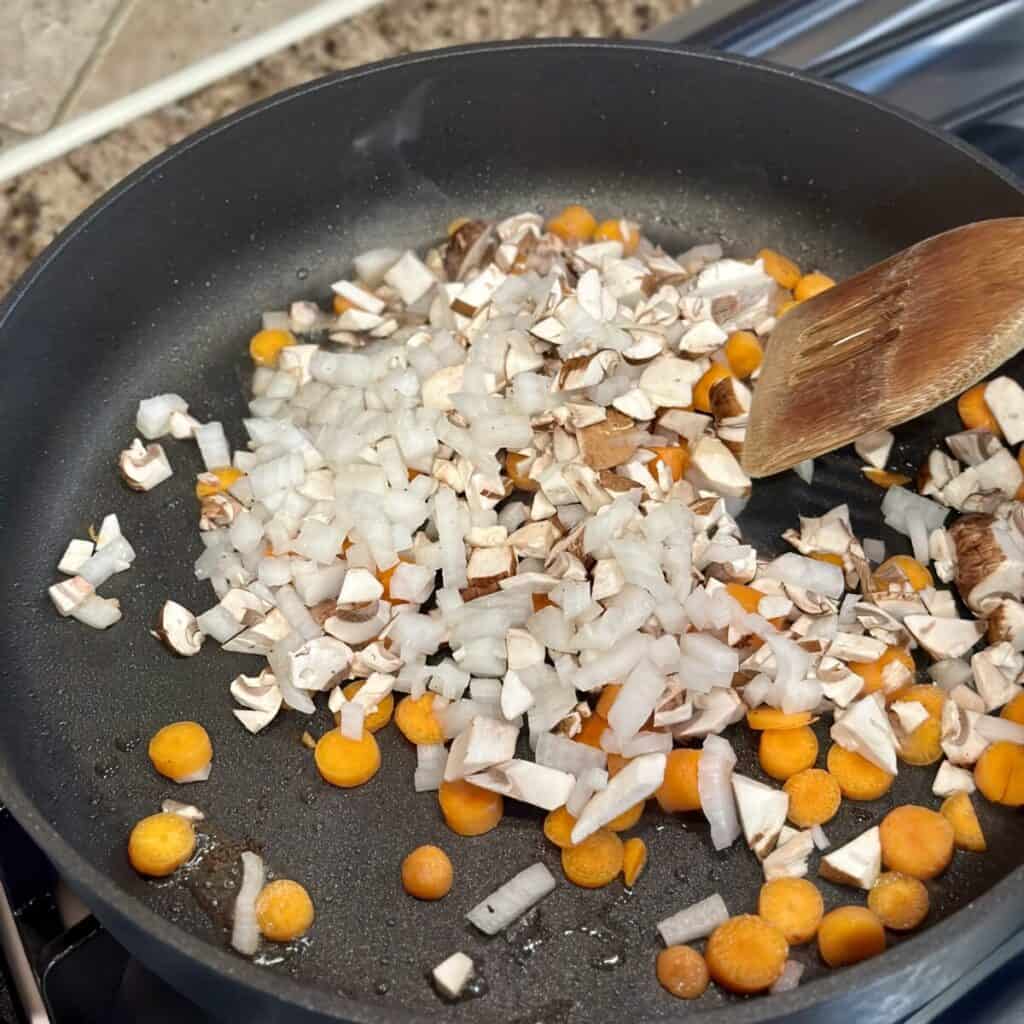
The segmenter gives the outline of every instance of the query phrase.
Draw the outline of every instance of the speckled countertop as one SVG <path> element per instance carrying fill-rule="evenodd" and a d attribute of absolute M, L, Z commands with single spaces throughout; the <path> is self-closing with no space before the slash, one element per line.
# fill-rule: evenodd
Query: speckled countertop
<path fill-rule="evenodd" d="M 329 72 L 409 52 L 473 41 L 544 36 L 599 36 L 620 37 L 636 35 L 695 5 L 698 0 L 391 0 L 308 39 L 175 104 L 141 118 L 102 139 L 83 146 L 0 187 L 0 224 L 3 234 L 0 250 L 0 295 L 4 294 L 29 264 L 73 217 L 141 163 L 212 121 L 271 94 Z"/>

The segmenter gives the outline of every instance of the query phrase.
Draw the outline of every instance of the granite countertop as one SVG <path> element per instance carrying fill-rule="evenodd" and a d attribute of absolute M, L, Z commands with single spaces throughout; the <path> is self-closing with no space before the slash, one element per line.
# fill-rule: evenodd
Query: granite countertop
<path fill-rule="evenodd" d="M 0 186 L 0 224 L 4 230 L 0 253 L 0 297 L 4 294 L 31 262 L 66 224 L 105 191 L 149 158 L 214 120 L 279 91 L 327 73 L 409 52 L 481 40 L 549 36 L 593 36 L 626 37 L 640 34 L 693 6 L 700 0 L 390 0 L 217 83 L 184 100 L 143 117 L 106 136 Z"/>

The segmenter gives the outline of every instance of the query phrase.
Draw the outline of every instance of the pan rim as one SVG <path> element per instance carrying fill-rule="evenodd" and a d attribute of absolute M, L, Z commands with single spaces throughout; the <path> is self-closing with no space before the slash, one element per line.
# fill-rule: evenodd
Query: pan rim
<path fill-rule="evenodd" d="M 467 44 L 405 55 L 333 73 L 285 90 L 212 123 L 147 161 L 79 214 L 32 263 L 0 304 L 0 335 L 23 297 L 65 248 L 104 212 L 183 153 L 268 110 L 325 89 L 398 68 L 437 64 L 480 54 L 561 49 L 624 52 L 638 56 L 655 54 L 682 61 L 705 61 L 737 67 L 753 75 L 788 77 L 810 88 L 823 89 L 870 108 L 945 143 L 1016 190 L 1024 192 L 1024 184 L 1011 173 L 963 141 L 909 113 L 843 86 L 765 61 L 656 41 L 552 38 Z M 87 903 L 100 909 L 99 920 L 115 920 L 153 935 L 182 958 L 201 963 L 215 974 L 276 1001 L 337 1020 L 368 1024 L 421 1021 L 424 1017 L 404 1007 L 352 1000 L 262 969 L 190 933 L 131 896 L 63 839 L 11 773 L 0 773 L 0 800 L 66 879 L 88 895 Z M 818 979 L 788 993 L 703 1011 L 699 1019 L 708 1024 L 749 1024 L 781 1018 L 825 1004 L 839 995 L 910 969 L 927 947 L 942 949 L 959 932 L 981 924 L 1010 892 L 1024 893 L 1023 864 L 972 903 L 886 953 L 884 960 L 868 961 Z M 8 757 L 0 751 L 0 764 Z"/>

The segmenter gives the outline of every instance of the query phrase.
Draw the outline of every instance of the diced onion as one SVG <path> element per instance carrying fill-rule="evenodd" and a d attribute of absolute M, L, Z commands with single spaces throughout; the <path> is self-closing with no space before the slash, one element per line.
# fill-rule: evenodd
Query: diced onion
<path fill-rule="evenodd" d="M 231 944 L 238 952 L 248 956 L 254 955 L 258 949 L 260 936 L 256 912 L 256 900 L 263 887 L 265 874 L 263 860 L 257 854 L 247 851 L 241 854 L 242 870 L 241 883 L 235 900 L 231 938 Z"/>

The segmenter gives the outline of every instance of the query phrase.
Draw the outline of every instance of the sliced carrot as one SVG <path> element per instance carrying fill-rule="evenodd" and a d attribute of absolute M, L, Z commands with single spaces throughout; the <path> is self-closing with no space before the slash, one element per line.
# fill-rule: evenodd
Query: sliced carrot
<path fill-rule="evenodd" d="M 832 278 L 819 271 L 812 271 L 802 276 L 793 288 L 794 297 L 799 302 L 805 301 L 834 286 L 835 282 Z"/>
<path fill-rule="evenodd" d="M 531 596 L 532 606 L 534 613 L 538 612 L 552 605 L 553 603 L 546 593 L 533 593 Z"/>
<path fill-rule="evenodd" d="M 1000 717 L 1016 723 L 1024 725 L 1024 692 L 1018 694 L 1002 709 Z M 1021 451 L 1024 452 L 1024 446 Z"/>
<path fill-rule="evenodd" d="M 648 855 L 646 843 L 639 837 L 633 837 L 625 841 L 623 848 L 623 882 L 628 889 L 633 887 L 646 866 Z"/>
<path fill-rule="evenodd" d="M 975 765 L 974 777 L 978 790 L 991 802 L 1013 807 L 1024 806 L 1024 746 L 1005 741 L 999 741 L 987 747 Z"/>
<path fill-rule="evenodd" d="M 689 449 L 685 442 L 681 442 L 678 446 L 652 447 L 648 449 L 656 455 L 656 460 L 664 464 L 669 471 L 673 481 L 677 482 L 682 480 L 690 464 L 690 454 Z"/>
<path fill-rule="evenodd" d="M 758 915 L 780 929 L 789 945 L 798 945 L 811 941 L 815 935 L 824 913 L 823 897 L 815 885 L 806 879 L 785 877 L 771 880 L 762 885 L 759 895 Z"/>
<path fill-rule="evenodd" d="M 401 875 L 403 887 L 407 893 L 420 900 L 433 901 L 443 898 L 451 890 L 453 879 L 453 867 L 450 859 L 444 851 L 436 846 L 428 844 L 419 847 L 409 853 L 403 861 L 401 868 Z"/>
<path fill-rule="evenodd" d="M 895 931 L 907 931 L 918 927 L 927 916 L 930 904 L 928 890 L 920 880 L 912 876 L 893 871 L 882 873 L 869 892 L 867 899 L 870 910 L 875 913 L 885 927 Z"/>
<path fill-rule="evenodd" d="M 888 489 L 894 486 L 904 486 L 911 482 L 911 477 L 905 474 L 869 467 L 862 470 L 865 477 L 873 483 L 884 489 Z"/>
<path fill-rule="evenodd" d="M 585 888 L 601 888 L 615 879 L 622 870 L 624 857 L 623 842 L 616 833 L 605 829 L 599 829 L 578 844 L 562 849 L 561 858 L 563 870 L 567 879 L 575 885 Z"/>
<path fill-rule="evenodd" d="M 600 744 L 601 737 L 607 727 L 607 722 L 603 717 L 595 713 L 584 719 L 579 733 L 574 737 L 575 741 L 602 750 Z"/>
<path fill-rule="evenodd" d="M 879 659 L 869 662 L 850 661 L 847 666 L 865 681 L 859 695 L 864 696 L 882 689 L 885 683 L 885 670 L 890 663 L 897 662 L 903 665 L 910 674 L 912 680 L 916 669 L 913 657 L 905 648 L 897 646 L 889 646 Z"/>
<path fill-rule="evenodd" d="M 763 349 L 759 340 L 753 332 L 743 330 L 735 332 L 730 335 L 725 345 L 725 355 L 732 373 L 738 378 L 745 379 L 749 377 L 760 367 L 763 360 Z"/>
<path fill-rule="evenodd" d="M 809 556 L 814 560 L 837 566 L 842 568 L 844 563 L 842 557 L 838 554 L 830 552 L 814 552 Z"/>
<path fill-rule="evenodd" d="M 500 794 L 472 785 L 464 780 L 441 782 L 438 793 L 440 807 L 446 823 L 451 830 L 462 836 L 478 836 L 490 831 L 498 825 L 503 814 L 503 798 Z"/>
<path fill-rule="evenodd" d="M 675 748 L 667 756 L 665 773 L 662 784 L 654 794 L 662 810 L 668 812 L 695 811 L 701 809 L 701 804 L 698 786 L 698 769 L 701 751 L 697 749 Z"/>
<path fill-rule="evenodd" d="M 755 614 L 758 610 L 760 600 L 766 595 L 754 588 L 740 583 L 727 583 L 725 588 L 727 593 L 740 604 L 744 611 Z"/>
<path fill-rule="evenodd" d="M 819 952 L 825 963 L 834 968 L 854 964 L 884 952 L 886 944 L 884 928 L 876 914 L 868 908 L 859 906 L 844 906 L 833 910 L 824 916 L 818 930 L 818 942 Z"/>
<path fill-rule="evenodd" d="M 799 828 L 805 829 L 824 824 L 833 818 L 841 805 L 841 788 L 835 777 L 826 770 L 815 768 L 811 768 L 795 774 L 785 781 L 783 788 L 789 798 L 788 819 Z"/>
<path fill-rule="evenodd" d="M 307 890 L 300 884 L 290 879 L 276 879 L 265 886 L 258 895 L 255 908 L 258 927 L 262 936 L 272 942 L 285 943 L 292 942 L 301 937 L 311 926 L 315 917 L 315 909 Z"/>
<path fill-rule="evenodd" d="M 571 833 L 576 821 L 564 805 L 548 813 L 544 820 L 543 829 L 545 837 L 556 846 L 560 848 L 565 848 L 572 845 L 571 840 Z"/>
<path fill-rule="evenodd" d="M 957 401 L 957 411 L 965 428 L 985 430 L 999 437 L 1003 436 L 995 418 L 985 399 L 986 382 L 982 382 L 962 394 Z"/>
<path fill-rule="evenodd" d="M 699 952 L 688 946 L 670 946 L 659 953 L 656 964 L 656 972 L 659 983 L 669 994 L 682 999 L 695 999 L 703 995 L 709 983 L 709 970 L 706 962 Z"/>
<path fill-rule="evenodd" d="M 375 775 L 381 764 L 380 750 L 373 735 L 364 728 L 361 739 L 355 740 L 346 737 L 337 729 L 332 730 L 322 736 L 316 745 L 314 756 L 317 768 L 324 780 L 333 785 L 343 788 L 350 788 L 363 784 Z"/>
<path fill-rule="evenodd" d="M 1004 741 L 1000 741 L 989 746 L 982 755 L 975 767 L 975 780 L 978 787 L 989 800 L 1013 807 L 1024 805 L 1024 746 Z"/>
<path fill-rule="evenodd" d="M 772 778 L 783 781 L 795 774 L 813 766 L 818 756 L 819 747 L 817 737 L 809 726 L 779 730 L 770 729 L 762 731 L 759 746 L 759 761 L 762 768 Z"/>
<path fill-rule="evenodd" d="M 607 756 L 607 770 L 609 778 L 613 778 L 624 768 L 629 764 L 632 759 L 619 754 L 609 753 Z"/>
<path fill-rule="evenodd" d="M 987 848 L 986 840 L 969 795 L 962 791 L 953 794 L 944 800 L 939 811 L 952 826 L 954 833 L 954 843 L 957 848 L 973 852 L 985 852 Z"/>
<path fill-rule="evenodd" d="M 427 692 L 417 699 L 407 696 L 400 702 L 395 710 L 395 722 L 398 728 L 409 741 L 417 745 L 426 744 L 438 744 L 444 741 L 443 731 L 433 712 L 435 693 Z"/>
<path fill-rule="evenodd" d="M 598 225 L 596 220 L 591 212 L 583 206 L 574 204 L 566 207 L 556 216 L 547 221 L 547 230 L 568 242 L 586 242 L 591 239 Z"/>
<path fill-rule="evenodd" d="M 640 233 L 637 225 L 623 219 L 610 219 L 602 222 L 598 225 L 593 235 L 594 241 L 617 241 L 622 243 L 624 255 L 630 255 L 635 251 L 640 241 Z"/>
<path fill-rule="evenodd" d="M 730 919 L 714 930 L 707 943 L 705 955 L 711 978 L 724 988 L 738 994 L 752 994 L 767 989 L 777 981 L 783 970 L 789 951 L 789 946 L 782 931 L 775 925 L 755 915 L 741 915 Z"/>
<path fill-rule="evenodd" d="M 810 712 L 787 713 L 771 707 L 760 707 L 750 710 L 747 714 L 747 723 L 750 729 L 759 731 L 764 730 L 782 731 L 799 728 L 809 725 L 814 719 Z"/>
<path fill-rule="evenodd" d="M 602 718 L 607 719 L 617 697 L 622 688 L 622 684 L 612 683 L 608 683 L 601 690 L 595 709 L 596 714 Z"/>
<path fill-rule="evenodd" d="M 609 831 L 618 832 L 626 831 L 635 826 L 642 815 L 646 801 L 641 800 L 613 819 L 605 826 Z"/>
<path fill-rule="evenodd" d="M 776 309 L 776 317 L 780 318 L 796 306 L 800 304 L 797 300 L 791 297 L 786 299 L 785 296 Z"/>
<path fill-rule="evenodd" d="M 763 262 L 765 272 L 775 280 L 782 288 L 790 290 L 796 287 L 802 276 L 799 266 L 794 262 L 783 255 L 773 250 L 765 248 L 760 250 L 757 255 Z"/>
<path fill-rule="evenodd" d="M 332 298 L 332 307 L 335 314 L 340 315 L 354 307 L 354 303 L 342 296 L 335 294 Z"/>
<path fill-rule="evenodd" d="M 894 776 L 877 767 L 857 753 L 848 750 L 834 743 L 830 748 L 827 757 L 827 768 L 838 783 L 843 796 L 851 800 L 868 801 L 878 799 L 890 789 L 894 780 Z"/>
<path fill-rule="evenodd" d="M 880 834 L 883 862 L 887 868 L 921 879 L 935 878 L 948 866 L 952 858 L 954 847 L 954 830 L 949 821 L 939 813 L 924 807 L 909 804 L 895 808 L 886 815 L 880 826 Z"/>

